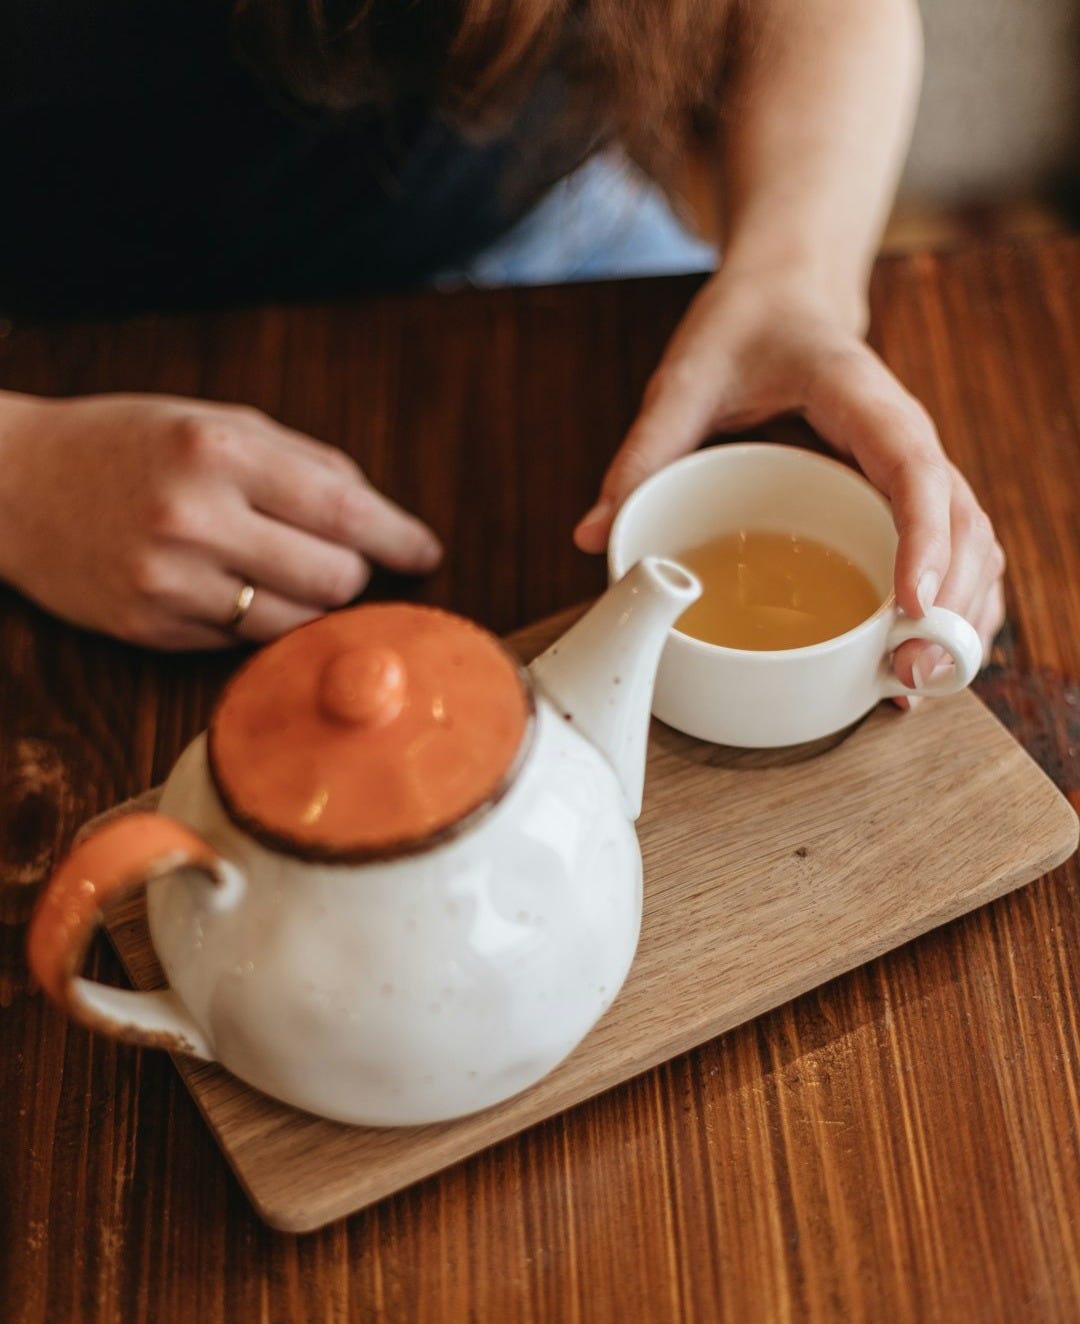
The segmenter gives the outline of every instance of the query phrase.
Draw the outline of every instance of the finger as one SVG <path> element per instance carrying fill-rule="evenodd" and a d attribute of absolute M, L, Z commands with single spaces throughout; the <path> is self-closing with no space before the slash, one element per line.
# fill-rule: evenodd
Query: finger
<path fill-rule="evenodd" d="M 896 597 L 907 615 L 920 618 L 935 601 L 949 567 L 952 474 L 930 418 L 868 348 L 834 356 L 810 382 L 804 412 L 808 422 L 832 444 L 852 455 L 872 483 L 889 498 L 899 539 L 895 571 Z"/>
<path fill-rule="evenodd" d="M 238 641 L 265 642 L 325 614 L 316 606 L 294 601 L 259 583 L 254 584 L 254 595 L 240 621 L 233 622 L 242 591 L 249 582 L 211 566 L 204 566 L 202 573 L 193 577 L 195 583 L 186 603 L 188 615 L 177 620 L 177 625 L 191 637 L 216 638 L 232 645 Z"/>
<path fill-rule="evenodd" d="M 989 646 L 1005 621 L 1005 602 L 1003 580 L 1006 563 L 1005 553 L 995 538 L 986 564 L 983 569 L 983 577 L 973 598 L 968 617 L 977 630 L 984 628 L 990 629 L 990 634 L 984 642 Z"/>
<path fill-rule="evenodd" d="M 653 376 L 646 391 L 641 410 L 605 474 L 598 503 L 580 520 L 573 537 L 580 550 L 599 553 L 606 546 L 611 526 L 619 507 L 636 487 L 670 461 L 693 450 L 707 434 L 716 405 L 715 365 L 709 367 L 700 356 L 681 355 L 664 360 Z"/>
<path fill-rule="evenodd" d="M 322 613 L 318 604 L 291 602 L 261 584 L 257 578 L 240 577 L 224 570 L 209 557 L 205 549 L 199 551 L 171 548 L 157 550 L 140 558 L 133 571 L 130 623 L 121 633 L 132 641 L 155 647 L 171 649 L 207 649 L 234 646 L 239 636 L 232 622 L 244 583 L 254 583 L 257 593 L 246 616 L 255 615 L 254 623 L 245 628 L 244 637 L 259 640 L 273 637 Z"/>
<path fill-rule="evenodd" d="M 1005 613 L 1001 571 L 1004 567 L 1004 553 L 994 541 L 992 555 L 983 564 L 978 587 L 961 613 L 973 626 L 981 639 L 983 650 L 983 666 L 988 662 L 994 639 L 1004 623 Z M 893 657 L 893 670 L 902 683 L 909 686 L 924 685 L 942 661 L 948 661 L 947 654 L 939 646 L 918 640 L 908 640 L 898 648 Z M 943 587 L 939 604 L 954 610 L 959 610 L 949 598 L 950 589 Z M 907 701 L 902 696 L 894 700 L 899 707 L 907 707 Z"/>
<path fill-rule="evenodd" d="M 908 455 L 900 464 L 884 491 L 891 501 L 898 540 L 894 577 L 894 587 L 899 605 L 909 616 L 920 617 L 938 601 L 940 586 L 950 563 L 950 525 L 947 476 L 942 465 L 930 462 L 920 456 Z"/>
<path fill-rule="evenodd" d="M 954 469 L 954 493 L 950 516 L 952 547 L 949 569 L 935 604 L 951 610 L 966 618 L 978 630 L 981 619 L 996 620 L 995 632 L 1003 618 L 1003 599 L 1000 582 L 1005 566 L 1004 553 L 993 534 L 989 521 L 980 508 L 966 480 Z M 893 671 L 905 685 L 924 684 L 947 654 L 938 646 L 911 639 L 902 645 L 893 656 Z M 989 642 L 984 638 L 984 657 Z"/>
<path fill-rule="evenodd" d="M 920 689 L 924 688 L 942 664 L 951 665 L 951 658 L 940 646 L 919 640 L 908 640 L 898 648 L 893 657 L 893 671 L 904 685 Z M 893 702 L 902 709 L 916 706 L 922 701 L 918 695 L 910 696 L 893 696 Z"/>
<path fill-rule="evenodd" d="M 324 613 L 308 604 L 296 602 L 262 586 L 256 586 L 251 605 L 241 621 L 231 628 L 235 638 L 248 642 L 261 643 L 270 642 L 291 630 L 321 617 Z M 234 592 L 231 601 L 235 605 L 236 596 Z"/>
<path fill-rule="evenodd" d="M 990 659 L 995 639 L 1005 623 L 1005 606 L 1003 589 L 999 580 L 993 587 L 980 606 L 972 622 L 983 643 L 983 664 L 986 665 Z"/>
<path fill-rule="evenodd" d="M 226 570 L 253 584 L 272 590 L 284 598 L 318 609 L 343 606 L 360 594 L 370 578 L 370 566 L 364 557 L 347 547 L 321 539 L 300 529 L 242 507 L 229 522 L 227 541 L 219 537 L 215 541 L 213 550 Z"/>
<path fill-rule="evenodd" d="M 346 479 L 358 479 L 362 473 L 359 465 L 353 458 L 337 447 L 319 440 L 289 427 L 268 415 L 260 415 L 259 422 L 270 429 L 275 439 L 288 450 L 298 456 L 311 458 Z"/>
<path fill-rule="evenodd" d="M 251 466 L 244 479 L 244 488 L 250 502 L 257 510 L 327 541 L 360 551 L 394 570 L 415 574 L 432 571 L 442 558 L 442 547 L 432 530 L 373 489 L 357 471 L 351 477 L 331 468 L 313 463 L 307 456 L 280 450 L 272 463 Z"/>
<path fill-rule="evenodd" d="M 935 604 L 957 613 L 976 627 L 985 602 L 997 585 L 1004 567 L 1004 555 L 996 541 L 988 519 L 979 507 L 966 481 L 954 470 L 955 494 L 951 509 L 952 548 L 949 568 Z M 894 671 L 907 684 L 924 685 L 948 655 L 937 645 L 910 641 L 898 649 L 894 659 Z"/>
<path fill-rule="evenodd" d="M 892 669 L 899 680 L 906 686 L 913 687 L 916 683 L 914 676 L 914 664 L 921 654 L 927 649 L 928 645 L 920 640 L 908 640 L 898 647 L 893 656 Z"/>
<path fill-rule="evenodd" d="M 953 469 L 953 497 L 950 510 L 951 551 L 949 567 L 936 603 L 970 619 L 974 609 L 979 606 L 1003 571 L 1004 559 L 988 518 L 979 506 L 969 486 L 962 476 Z"/>
<path fill-rule="evenodd" d="M 287 426 L 255 406 L 164 396 L 160 398 L 177 406 L 177 414 L 182 418 L 200 419 L 210 429 L 224 427 L 250 433 L 258 433 L 264 441 L 268 436 L 275 442 L 343 476 L 354 477 L 360 472 L 358 465 L 340 449 Z"/>
<path fill-rule="evenodd" d="M 366 556 L 395 571 L 414 574 L 426 574 L 434 570 L 443 558 L 442 544 L 428 526 L 364 481 L 342 497 L 339 510 L 324 513 L 326 536 L 333 536 L 336 530 L 342 536 L 351 529 L 350 541 Z"/>

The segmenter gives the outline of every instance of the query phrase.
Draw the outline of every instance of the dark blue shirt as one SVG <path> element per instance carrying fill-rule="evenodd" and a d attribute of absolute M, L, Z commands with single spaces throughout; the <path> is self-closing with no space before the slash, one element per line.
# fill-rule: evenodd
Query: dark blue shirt
<path fill-rule="evenodd" d="M 493 141 L 469 143 L 426 106 L 415 104 L 322 118 L 298 113 L 271 97 L 234 51 L 229 5 L 216 0 L 3 0 L 0 4 L 0 312 L 47 313 L 265 298 L 307 297 L 408 285 L 464 259 L 497 236 L 583 154 L 568 147 L 537 162 L 529 187 L 507 191 L 501 184 L 525 159 L 552 92 L 540 86 L 504 135 Z"/>

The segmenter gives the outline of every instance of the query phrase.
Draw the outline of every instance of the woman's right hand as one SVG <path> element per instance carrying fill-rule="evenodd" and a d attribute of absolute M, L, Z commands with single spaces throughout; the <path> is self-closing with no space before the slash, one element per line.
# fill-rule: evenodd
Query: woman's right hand
<path fill-rule="evenodd" d="M 441 546 L 430 529 L 374 490 L 354 463 L 340 451 L 286 428 L 254 409 L 161 396 L 114 395 L 58 400 L 0 393 L 0 576 L 60 617 L 138 644 L 165 649 L 215 648 L 246 640 L 265 641 L 353 599 L 366 585 L 373 560 L 402 572 L 430 572 L 441 560 Z M 227 627 L 245 582 L 257 589 L 250 609 L 235 632 Z"/>

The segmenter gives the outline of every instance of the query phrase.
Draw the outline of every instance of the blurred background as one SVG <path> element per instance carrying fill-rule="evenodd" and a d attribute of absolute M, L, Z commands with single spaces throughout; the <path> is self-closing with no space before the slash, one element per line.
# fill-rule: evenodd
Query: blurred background
<path fill-rule="evenodd" d="M 924 87 L 911 150 L 896 208 L 882 244 L 885 252 L 959 243 L 979 237 L 1041 234 L 1080 230 L 1080 0 L 920 0 L 925 32 Z M 709 184 L 700 168 L 695 168 L 685 190 L 697 229 L 708 231 Z"/>
<path fill-rule="evenodd" d="M 1080 227 L 1080 0 L 921 0 L 926 46 L 924 89 L 915 135 L 897 209 L 885 245 L 894 248 L 960 239 L 972 234 L 1049 232 Z"/>

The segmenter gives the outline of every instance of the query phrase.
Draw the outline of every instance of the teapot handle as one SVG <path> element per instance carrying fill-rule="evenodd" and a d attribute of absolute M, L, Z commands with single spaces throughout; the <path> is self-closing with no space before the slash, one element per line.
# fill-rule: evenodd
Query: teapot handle
<path fill-rule="evenodd" d="M 214 906 L 230 905 L 244 882 L 238 870 L 223 860 L 202 838 L 179 822 L 157 813 L 133 813 L 106 823 L 79 843 L 56 869 L 37 905 L 28 934 L 28 960 L 32 972 L 48 996 L 65 1012 L 89 1028 L 135 1044 L 164 1048 L 212 1061 L 214 1055 L 207 1041 L 173 991 L 135 992 L 105 985 L 80 977 L 79 970 L 106 903 L 180 867 L 192 867 L 204 871 L 214 884 L 212 895 Z"/>

